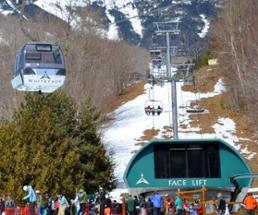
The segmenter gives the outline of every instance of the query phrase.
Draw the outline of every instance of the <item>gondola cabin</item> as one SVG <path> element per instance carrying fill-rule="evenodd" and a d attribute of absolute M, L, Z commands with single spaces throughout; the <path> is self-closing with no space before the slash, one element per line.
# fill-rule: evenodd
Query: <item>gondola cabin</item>
<path fill-rule="evenodd" d="M 57 45 L 50 43 L 38 43 L 28 43 L 21 47 L 18 51 L 16 55 L 16 59 L 14 69 L 12 83 L 13 88 L 19 91 L 50 93 L 54 91 L 63 85 L 65 80 L 66 75 L 66 71 L 64 59 L 64 56 L 60 47 Z"/>

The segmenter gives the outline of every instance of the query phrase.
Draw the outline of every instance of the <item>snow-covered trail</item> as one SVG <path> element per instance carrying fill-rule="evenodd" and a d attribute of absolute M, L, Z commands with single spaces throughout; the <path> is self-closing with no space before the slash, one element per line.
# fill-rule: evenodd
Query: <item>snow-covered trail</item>
<path fill-rule="evenodd" d="M 171 88 L 169 83 L 165 83 L 164 87 L 154 86 L 154 90 L 151 89 L 151 85 L 147 84 L 145 86 L 145 93 L 130 101 L 121 106 L 112 113 L 114 120 L 110 123 L 103 126 L 102 130 L 103 140 L 106 147 L 114 153 L 114 159 L 116 164 L 115 175 L 121 184 L 123 184 L 123 174 L 126 167 L 134 152 L 140 147 L 137 143 L 142 136 L 145 130 L 154 128 L 160 132 L 155 138 L 161 138 L 165 135 L 171 136 L 163 126 L 171 126 L 171 99 L 169 99 L 171 94 Z M 196 95 L 191 92 L 181 91 L 182 83 L 177 83 L 178 118 L 179 124 L 183 124 L 186 125 L 184 129 L 180 127 L 178 135 L 180 139 L 205 138 L 222 138 L 236 148 L 239 149 L 236 144 L 240 139 L 234 135 L 235 131 L 235 124 L 233 120 L 228 118 L 219 118 L 213 126 L 214 130 L 214 134 L 200 134 L 200 128 L 197 127 L 193 128 L 190 127 L 189 118 L 189 113 L 186 112 L 185 105 L 191 101 L 196 101 Z M 157 100 L 162 100 L 164 111 L 160 116 L 147 116 L 144 111 L 145 101 L 150 98 L 153 98 Z M 212 97 L 221 94 L 225 89 L 221 78 L 214 87 L 212 92 L 198 94 L 198 99 Z M 248 152 L 245 148 L 244 153 L 249 154 L 250 159 L 256 154 Z"/>

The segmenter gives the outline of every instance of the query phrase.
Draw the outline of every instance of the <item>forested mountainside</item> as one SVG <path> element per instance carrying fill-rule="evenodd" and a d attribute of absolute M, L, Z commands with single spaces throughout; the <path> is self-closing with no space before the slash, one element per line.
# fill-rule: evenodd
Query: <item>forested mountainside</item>
<path fill-rule="evenodd" d="M 26 14 L 32 17 L 36 14 L 41 13 L 44 17 L 49 17 L 49 14 L 53 14 L 63 18 L 65 17 L 65 10 L 69 10 L 73 7 L 81 8 L 88 7 L 99 12 L 103 22 L 103 28 L 106 28 L 108 38 L 116 39 L 120 38 L 136 45 L 140 45 L 144 47 L 150 47 L 152 42 L 151 37 L 155 29 L 154 22 L 174 21 L 176 20 L 180 21 L 179 27 L 182 32 L 182 37 L 187 43 L 192 45 L 204 39 L 206 39 L 199 36 L 205 24 L 204 19 L 212 19 L 216 16 L 218 9 L 222 7 L 224 0 L 165 0 L 161 1 L 155 0 L 151 1 L 147 0 L 94 0 L 66 1 L 68 0 L 61 1 L 39 0 L 33 1 L 31 0 L 27 2 L 25 9 Z M 20 5 L 22 1 L 16 0 L 0 0 L 0 7 L 3 14 L 18 14 Z M 200 46 L 202 43 L 198 43 Z"/>
<path fill-rule="evenodd" d="M 150 40 L 153 29 L 153 21 L 170 21 L 176 19 L 181 19 L 180 26 L 186 30 L 181 32 L 191 36 L 184 41 L 194 41 L 203 46 L 197 41 L 205 39 L 198 35 L 205 24 L 204 19 L 216 15 L 216 9 L 221 7 L 221 1 L 206 1 L 202 0 L 182 1 L 95 1 L 74 0 L 54 1 L 47 0 L 27 1 L 23 9 L 22 1 L 6 0 L 0 0 L 0 6 L 2 15 L 0 20 L 1 24 L 1 48 L 0 52 L 1 60 L 0 70 L 1 78 L 1 91 L 4 92 L 0 99 L 2 109 L 1 115 L 10 117 L 14 107 L 20 104 L 23 94 L 12 91 L 10 81 L 12 77 L 12 69 L 16 51 L 24 42 L 32 40 L 51 41 L 59 43 L 64 50 L 68 71 L 68 77 L 64 88 L 70 94 L 76 98 L 79 103 L 86 96 L 90 95 L 97 106 L 102 107 L 114 96 L 121 94 L 128 85 L 137 79 L 144 78 L 148 68 L 149 57 L 145 50 L 127 44 L 127 42 L 147 47 L 152 45 Z M 111 38 L 115 31 L 117 31 L 117 38 Z"/>
<path fill-rule="evenodd" d="M 65 56 L 67 71 L 67 76 L 64 87 L 65 92 L 74 97 L 79 104 L 83 102 L 87 96 L 91 97 L 95 105 L 105 108 L 104 105 L 108 103 L 114 96 L 121 94 L 128 85 L 140 78 L 144 78 L 148 67 L 149 57 L 147 52 L 140 48 L 128 45 L 125 41 L 111 41 L 100 36 L 98 29 L 86 20 L 82 13 L 80 26 L 75 30 L 71 28 L 66 24 L 57 19 L 51 20 L 47 22 L 23 22 L 21 29 L 21 23 L 16 16 L 0 16 L 1 29 L 0 58 L 1 58 L 0 67 L 0 86 L 1 94 L 0 99 L 1 117 L 9 118 L 12 117 L 13 110 L 18 107 L 23 99 L 24 93 L 18 92 L 12 89 L 11 82 L 16 51 L 26 42 L 32 41 L 24 32 L 27 28 L 27 33 L 38 41 L 48 41 L 57 42 L 63 49 Z"/>

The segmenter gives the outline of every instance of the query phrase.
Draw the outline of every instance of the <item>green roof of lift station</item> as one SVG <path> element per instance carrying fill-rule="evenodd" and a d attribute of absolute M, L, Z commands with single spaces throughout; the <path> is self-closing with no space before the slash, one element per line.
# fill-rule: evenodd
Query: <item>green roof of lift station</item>
<path fill-rule="evenodd" d="M 153 140 L 145 145 L 133 156 L 128 165 L 124 174 L 124 180 L 128 188 L 195 188 L 199 187 L 216 188 L 233 188 L 234 184 L 230 182 L 230 178 L 239 175 L 252 173 L 250 168 L 239 152 L 226 142 L 220 139 L 183 139 L 181 140 Z M 243 187 L 249 187 L 253 181 L 247 177 L 238 181 L 239 185 Z"/>

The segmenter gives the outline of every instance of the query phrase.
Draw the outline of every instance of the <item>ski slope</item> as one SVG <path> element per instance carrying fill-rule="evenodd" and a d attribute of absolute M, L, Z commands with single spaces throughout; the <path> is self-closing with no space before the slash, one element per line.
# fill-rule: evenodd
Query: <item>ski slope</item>
<path fill-rule="evenodd" d="M 128 163 L 134 152 L 140 148 L 139 144 L 136 143 L 142 142 L 141 139 L 145 130 L 154 128 L 159 131 L 156 138 L 164 138 L 164 136 L 171 136 L 171 132 L 164 128 L 166 126 L 171 126 L 172 119 L 171 108 L 171 90 L 170 83 L 165 83 L 164 87 L 154 86 L 154 90 L 151 89 L 151 85 L 147 84 L 145 86 L 145 93 L 132 100 L 122 105 L 111 114 L 114 119 L 111 123 L 104 125 L 102 129 L 103 140 L 108 150 L 112 151 L 114 154 L 114 160 L 116 164 L 115 175 L 119 182 L 119 187 L 123 187 L 123 174 Z M 216 123 L 213 125 L 214 133 L 202 133 L 199 127 L 192 128 L 190 125 L 190 114 L 186 112 L 186 104 L 190 101 L 196 101 L 196 99 L 209 98 L 219 95 L 226 90 L 225 89 L 222 79 L 219 79 L 212 92 L 198 94 L 198 98 L 191 92 L 186 92 L 181 90 L 183 83 L 179 82 L 177 84 L 177 96 L 179 131 L 178 135 L 180 139 L 207 138 L 221 138 L 243 153 L 247 159 L 251 159 L 257 153 L 250 152 L 246 149 L 248 148 L 240 149 L 237 143 L 242 139 L 235 135 L 235 122 L 229 118 L 218 118 Z M 149 97 L 163 101 L 163 106 L 164 112 L 159 116 L 147 116 L 144 111 L 145 101 L 149 99 Z M 183 128 L 179 126 L 184 124 Z"/>

